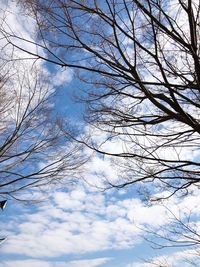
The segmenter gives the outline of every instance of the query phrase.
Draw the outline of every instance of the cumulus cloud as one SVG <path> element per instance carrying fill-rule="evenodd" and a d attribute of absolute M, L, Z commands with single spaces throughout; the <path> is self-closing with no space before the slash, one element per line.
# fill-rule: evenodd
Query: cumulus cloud
<path fill-rule="evenodd" d="M 84 260 L 74 261 L 67 263 L 66 267 L 93 267 L 99 266 L 105 263 L 111 259 L 109 258 L 100 258 L 96 259 Z"/>
<path fill-rule="evenodd" d="M 53 202 L 43 204 L 36 212 L 18 217 L 12 224 L 13 230 L 4 246 L 2 248 L 2 252 L 7 253 L 24 255 L 32 257 L 56 257 L 69 254 L 81 254 L 89 252 L 101 251 L 108 249 L 118 249 L 127 248 L 134 245 L 139 241 L 138 236 L 140 230 L 136 228 L 126 215 L 128 207 L 120 206 L 120 203 L 113 204 L 113 201 L 106 201 L 105 196 L 97 193 L 74 189 L 70 193 L 58 192 L 54 194 Z M 117 213 L 114 212 L 118 209 Z M 6 230 L 6 226 L 3 228 Z"/>
<path fill-rule="evenodd" d="M 161 226 L 169 224 L 170 213 L 167 212 L 165 207 L 158 203 L 151 206 L 146 206 L 139 199 L 124 195 L 122 200 L 114 197 L 108 193 L 103 194 L 85 187 L 78 186 L 68 192 L 62 191 L 57 191 L 49 202 L 42 203 L 37 207 L 35 211 L 29 212 L 14 218 L 11 216 L 8 224 L 1 223 L 1 229 L 3 229 L 8 238 L 1 248 L 1 253 L 8 255 L 16 254 L 39 259 L 43 257 L 49 257 L 53 259 L 62 256 L 69 255 L 82 255 L 83 258 L 87 253 L 91 253 L 113 249 L 113 250 L 133 248 L 142 242 L 141 235 L 143 226 L 150 226 L 153 230 L 157 229 Z M 169 204 L 170 209 L 178 214 L 182 209 L 184 217 L 188 215 L 185 213 L 184 207 L 198 207 L 199 199 L 198 194 L 186 197 L 183 202 L 174 198 Z"/>
<path fill-rule="evenodd" d="M 104 263 L 105 263 L 111 259 L 109 258 L 97 258 L 95 259 L 89 259 L 66 262 L 62 261 L 56 261 L 52 262 L 48 261 L 31 259 L 21 260 L 5 261 L 1 263 L 0 262 L 0 267 L 43 267 L 86 267 L 96 267 L 101 265 Z"/>

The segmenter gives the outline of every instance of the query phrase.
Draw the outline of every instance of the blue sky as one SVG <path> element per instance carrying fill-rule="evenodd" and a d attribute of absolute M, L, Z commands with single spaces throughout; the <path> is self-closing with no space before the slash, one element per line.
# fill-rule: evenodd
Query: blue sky
<path fill-rule="evenodd" d="M 147 205 L 138 198 L 138 193 L 134 187 L 120 190 L 110 190 L 103 192 L 97 189 L 95 185 L 101 186 L 102 181 L 98 178 L 103 174 L 105 178 L 116 180 L 118 175 L 110 160 L 106 157 L 102 158 L 98 155 L 94 155 L 93 159 L 88 163 L 84 172 L 84 178 L 91 186 L 79 179 L 75 185 L 68 185 L 67 181 L 64 187 L 58 186 L 52 189 L 51 195 L 43 201 L 37 204 L 27 205 L 10 200 L 5 210 L 0 214 L 1 218 L 0 222 L 1 236 L 8 238 L 0 247 L 0 267 L 97 267 L 149 267 L 141 260 L 154 257 L 160 260 L 162 255 L 172 264 L 176 258 L 176 266 L 180 266 L 184 256 L 183 250 L 172 249 L 155 251 L 142 237 L 145 233 L 142 229 L 147 226 L 157 232 L 163 226 L 168 226 L 170 214 L 160 202 L 153 205 Z M 53 73 L 52 84 L 57 91 L 54 101 L 55 113 L 64 117 L 68 116 L 71 120 L 88 130 L 89 126 L 83 125 L 82 116 L 84 108 L 81 104 L 74 103 L 72 99 L 75 91 L 83 85 L 74 78 L 73 71 L 68 69 L 53 68 L 45 64 L 41 64 L 40 68 Z M 200 197 L 195 189 L 192 194 L 182 200 L 174 197 L 166 203 L 174 213 L 185 212 L 185 216 L 189 211 L 187 207 L 193 207 L 193 214 L 198 216 Z M 13 1 L 7 7 L 10 12 L 7 18 L 8 23 L 23 35 L 31 39 L 29 30 L 24 22 L 25 18 L 18 15 L 19 10 Z M 115 149 L 120 145 L 110 142 L 110 150 Z M 6 0 L 0 4 L 2 9 L 6 8 Z M 97 138 L 102 138 L 100 136 L 93 134 Z M 188 249 L 187 253 L 192 252 Z"/>

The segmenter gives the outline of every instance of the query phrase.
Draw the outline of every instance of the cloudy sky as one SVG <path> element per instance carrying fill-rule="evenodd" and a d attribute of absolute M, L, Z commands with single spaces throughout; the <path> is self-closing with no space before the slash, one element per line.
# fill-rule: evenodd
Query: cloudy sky
<path fill-rule="evenodd" d="M 175 216 L 185 219 L 192 210 L 197 228 L 199 224 L 199 208 L 200 196 L 195 190 L 183 200 L 173 197 L 166 203 L 158 202 L 150 206 L 138 198 L 138 192 L 134 187 L 121 190 L 109 190 L 104 192 L 87 184 L 101 185 L 101 181 L 98 180 L 103 171 L 104 179 L 108 178 L 114 181 L 118 176 L 109 159 L 96 156 L 88 163 L 85 176 L 88 183 L 78 180 L 76 184 L 62 188 L 55 188 L 49 199 L 32 205 L 28 205 L 10 200 L 5 210 L 1 212 L 0 229 L 0 237 L 7 237 L 6 241 L 0 245 L 0 267 L 94 267 L 98 266 L 105 267 L 146 267 L 151 266 L 144 261 L 153 258 L 157 262 L 167 262 L 176 266 L 189 266 L 181 263 L 185 258 L 187 252 L 187 259 L 193 259 L 195 253 L 189 248 L 156 250 L 152 249 L 149 242 L 145 241 L 143 237 L 149 237 L 148 230 L 156 232 L 168 228 Z M 73 104 L 70 98 L 73 90 L 77 85 L 77 81 L 73 81 L 73 71 L 68 69 L 62 70 L 58 68 L 54 70 L 53 87 L 59 90 L 54 104 L 56 111 L 60 114 L 66 114 L 77 123 L 82 123 L 80 113 L 83 109 L 80 104 Z M 14 30 L 32 41 L 31 32 L 34 32 L 34 23 L 28 19 L 19 14 L 19 8 L 14 1 L 1 1 L 1 19 L 6 13 L 6 21 Z M 37 63 L 44 72 L 51 72 L 52 70 L 48 65 Z M 116 149 L 116 144 L 110 142 L 110 149 Z M 26 56 L 18 51 L 16 57 Z"/>
<path fill-rule="evenodd" d="M 158 251 L 152 250 L 149 244 L 144 242 L 142 238 L 144 234 L 143 228 L 146 228 L 157 231 L 162 227 L 167 227 L 168 220 L 171 216 L 170 211 L 178 215 L 180 211 L 186 215 L 188 211 L 187 207 L 193 207 L 193 215 L 198 216 L 200 196 L 197 193 L 187 197 L 182 201 L 175 199 L 171 200 L 168 204 L 169 211 L 159 203 L 151 206 L 147 206 L 137 198 L 134 197 L 134 191 L 112 192 L 101 193 L 81 183 L 78 185 L 74 186 L 67 190 L 55 190 L 50 199 L 32 206 L 10 201 L 7 207 L 1 215 L 1 236 L 8 239 L 0 246 L 1 258 L 0 266 L 4 267 L 19 266 L 34 266 L 39 267 L 52 266 L 65 266 L 69 267 L 82 266 L 114 266 L 129 267 L 150 266 L 140 262 L 145 259 L 155 257 L 159 260 L 167 259 L 168 263 L 176 261 L 177 267 L 184 256 L 183 250 L 179 251 L 171 250 Z M 190 255 L 189 250 L 186 255 Z M 191 259 L 194 255 L 191 253 Z"/>

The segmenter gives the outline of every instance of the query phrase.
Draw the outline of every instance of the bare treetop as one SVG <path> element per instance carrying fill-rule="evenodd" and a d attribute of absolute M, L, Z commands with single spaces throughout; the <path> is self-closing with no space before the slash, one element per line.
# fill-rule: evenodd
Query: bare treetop
<path fill-rule="evenodd" d="M 85 144 L 98 152 L 118 158 L 117 163 L 122 172 L 121 178 L 115 185 L 110 181 L 111 186 L 122 187 L 142 181 L 158 182 L 173 193 L 180 190 L 187 194 L 187 188 L 192 184 L 199 185 L 199 163 L 200 106 L 199 102 L 200 76 L 199 18 L 200 6 L 198 1 L 167 0 L 123 1 L 68 1 L 64 0 L 46 1 L 28 1 L 20 1 L 27 13 L 33 17 L 37 23 L 38 29 L 38 36 L 37 47 L 45 50 L 45 55 L 38 52 L 33 52 L 19 45 L 17 41 L 20 37 L 25 44 L 30 41 L 10 32 L 2 25 L 2 34 L 7 44 L 15 49 L 19 49 L 36 58 L 45 60 L 62 67 L 71 67 L 77 69 L 77 74 L 81 80 L 88 84 L 81 94 L 83 99 L 87 103 L 88 111 L 86 117 L 87 121 L 100 130 L 107 133 L 107 139 L 97 144 L 92 136 Z M 105 150 L 105 143 L 116 139 L 122 147 L 121 153 Z"/>

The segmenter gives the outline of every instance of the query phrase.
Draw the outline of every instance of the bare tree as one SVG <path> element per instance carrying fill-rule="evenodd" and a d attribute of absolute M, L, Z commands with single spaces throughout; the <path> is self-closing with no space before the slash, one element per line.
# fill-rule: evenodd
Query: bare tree
<path fill-rule="evenodd" d="M 83 162 L 83 156 L 79 156 L 80 152 L 78 146 L 69 141 L 67 143 L 59 127 L 57 121 L 58 119 L 53 112 L 53 102 L 54 92 L 50 87 L 44 74 L 40 72 L 32 67 L 31 72 L 27 70 L 27 65 L 23 68 L 17 64 L 17 70 L 14 65 L 9 64 L 9 71 L 5 71 L 1 67 L 1 72 L 0 95 L 0 196 L 4 198 L 12 197 L 19 200 L 35 200 L 33 188 L 44 189 L 46 192 L 51 186 L 62 182 L 66 184 L 71 182 Z M 21 191 L 28 188 L 28 190 Z M 11 66 L 13 67 L 11 72 Z"/>
<path fill-rule="evenodd" d="M 198 208 L 194 209 L 191 207 L 183 208 L 177 207 L 169 208 L 165 205 L 161 204 L 166 211 L 166 220 L 165 224 L 155 227 L 149 226 L 145 226 L 141 228 L 144 234 L 144 239 L 150 244 L 153 249 L 158 250 L 163 250 L 163 255 L 154 257 L 150 259 L 145 259 L 144 262 L 145 262 L 144 267 L 158 266 L 167 267 L 178 266 L 182 265 L 187 266 L 199 266 L 200 258 L 200 252 L 199 248 L 200 242 L 199 225 L 199 217 Z M 170 250 L 166 250 L 166 248 L 173 248 L 177 249 L 171 255 Z"/>
<path fill-rule="evenodd" d="M 70 67 L 77 70 L 77 74 L 82 81 L 86 83 L 86 90 L 80 94 L 87 104 L 88 112 L 86 116 L 86 120 L 101 131 L 107 134 L 105 140 L 96 144 L 92 136 L 87 142 L 79 140 L 96 151 L 118 159 L 118 164 L 122 167 L 123 173 L 122 178 L 116 183 L 109 184 L 119 188 L 142 181 L 158 183 L 171 191 L 170 195 L 178 191 L 185 194 L 191 185 L 199 185 L 200 173 L 199 168 L 200 164 L 199 160 L 200 108 L 199 100 L 200 82 L 200 48 L 199 44 L 200 20 L 200 6 L 199 1 L 185 0 L 133 0 L 129 1 L 121 0 L 90 1 L 62 0 L 49 1 L 31 0 L 27 1 L 21 0 L 20 2 L 26 9 L 28 14 L 34 17 L 38 27 L 38 39 L 35 43 L 38 48 L 42 48 L 46 55 L 28 50 L 24 45 L 31 41 L 10 31 L 5 26 L 5 20 L 2 24 L 1 32 L 6 43 L 15 50 L 21 50 L 38 59 L 43 59 L 62 67 Z M 105 143 L 114 140 L 123 146 L 123 150 L 119 152 L 105 150 Z"/>
<path fill-rule="evenodd" d="M 185 259 L 184 256 L 181 260 L 176 258 L 176 255 L 169 257 L 160 256 L 147 260 L 146 260 L 142 263 L 138 265 L 141 267 L 177 267 L 181 265 L 183 266 L 190 267 L 198 267 L 199 265 L 199 255 L 187 255 L 188 251 L 184 251 L 185 253 Z M 192 259 L 189 258 L 193 257 L 192 258 Z"/>
<path fill-rule="evenodd" d="M 144 232 L 148 233 L 147 237 L 144 238 L 151 243 L 153 248 L 160 249 L 168 247 L 187 247 L 198 248 L 200 243 L 199 226 L 198 215 L 188 208 L 188 210 L 184 212 L 179 210 L 178 214 L 176 214 L 169 209 L 170 208 L 165 207 L 169 215 L 168 221 L 166 221 L 166 224 L 155 231 L 150 228 L 144 229 Z"/>

